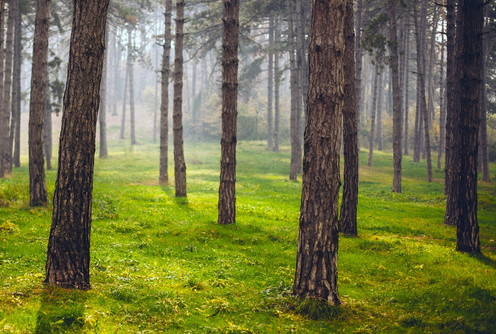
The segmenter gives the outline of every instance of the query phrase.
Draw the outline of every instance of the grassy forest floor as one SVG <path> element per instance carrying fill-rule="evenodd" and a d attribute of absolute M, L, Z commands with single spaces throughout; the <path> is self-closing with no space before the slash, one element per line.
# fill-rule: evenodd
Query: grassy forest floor
<path fill-rule="evenodd" d="M 410 156 L 404 158 L 403 194 L 391 194 L 392 172 L 392 155 L 380 152 L 374 153 L 374 167 L 365 167 L 366 152 L 361 153 L 358 238 L 341 237 L 339 248 L 339 291 L 344 304 L 339 307 L 323 307 L 310 303 L 299 304 L 290 296 L 295 263 L 301 183 L 288 181 L 289 152 L 269 153 L 261 142 L 242 142 L 238 144 L 237 222 L 233 227 L 216 225 L 219 157 L 218 144 L 193 144 L 186 147 L 188 170 L 188 199 L 175 199 L 173 186 L 158 187 L 158 145 L 146 144 L 131 147 L 115 141 L 109 148 L 110 158 L 96 160 L 91 259 L 92 289 L 86 293 L 45 287 L 42 283 L 48 234 L 51 221 L 51 208 L 29 208 L 27 162 L 9 178 L 0 180 L 0 333 L 62 332 L 83 333 L 320 333 L 496 333 L 496 183 L 479 183 L 479 221 L 483 256 L 472 256 L 455 252 L 455 228 L 443 225 L 445 201 L 441 171 L 435 171 L 435 182 L 426 183 L 425 163 L 413 163 Z M 56 172 L 50 170 L 46 177 L 51 199 L 53 195 Z M 496 167 L 493 163 L 491 173 L 496 175 Z"/>

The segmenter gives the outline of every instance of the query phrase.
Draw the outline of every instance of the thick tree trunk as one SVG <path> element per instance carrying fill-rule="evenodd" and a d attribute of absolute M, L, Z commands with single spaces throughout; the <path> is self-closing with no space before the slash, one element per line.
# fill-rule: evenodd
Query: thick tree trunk
<path fill-rule="evenodd" d="M 53 216 L 48 248 L 45 283 L 66 288 L 90 289 L 90 239 L 93 179 L 96 127 L 99 104 L 100 86 L 104 59 L 106 18 L 109 0 L 75 0 L 67 81 L 64 97 L 64 109 L 60 139 L 59 154 L 59 166 L 54 197 Z"/>
<path fill-rule="evenodd" d="M 389 25 L 389 38 L 391 41 L 390 48 L 391 58 L 390 65 L 392 73 L 393 108 L 393 154 L 394 166 L 393 183 L 392 192 L 402 192 L 401 180 L 402 176 L 402 150 L 401 148 L 402 142 L 401 138 L 402 134 L 401 92 L 399 82 L 398 43 L 396 17 L 396 0 L 389 0 L 387 7 L 388 7 Z"/>
<path fill-rule="evenodd" d="M 101 86 L 100 97 L 99 123 L 99 158 L 105 158 L 108 156 L 107 141 L 107 128 L 106 124 L 107 106 L 107 84 L 108 62 L 108 52 L 104 56 L 104 61 Z M 106 49 L 108 50 L 109 44 L 108 33 L 107 29 L 105 38 L 106 44 Z"/>
<path fill-rule="evenodd" d="M 12 83 L 13 61 L 13 43 L 14 33 L 15 11 L 11 0 L 8 13 L 8 20 L 6 36 L 5 59 L 5 84 L 3 93 L 4 95 L 4 106 L 5 120 L 6 122 L 5 127 L 7 131 L 4 135 L 2 146 L 3 146 L 3 166 L 5 174 L 11 174 L 12 170 L 12 143 L 10 139 L 12 131 L 13 118 L 12 115 Z"/>
<path fill-rule="evenodd" d="M 359 116 L 357 102 L 358 92 L 356 88 L 357 80 L 356 80 L 355 47 L 355 36 L 353 30 L 353 0 L 347 0 L 345 12 L 345 43 L 344 66 L 344 92 L 347 97 L 344 101 L 343 110 L 343 128 L 344 150 L 344 172 L 343 195 L 340 214 L 340 231 L 348 235 L 357 235 L 357 216 L 358 194 L 359 166 L 359 151 L 358 134 Z"/>
<path fill-rule="evenodd" d="M 176 4 L 176 29 L 175 44 L 174 79 L 173 122 L 174 159 L 175 181 L 175 193 L 176 197 L 186 197 L 186 165 L 184 157 L 183 138 L 182 109 L 183 74 L 183 43 L 184 35 L 183 31 L 184 21 L 184 9 L 185 5 L 184 0 L 178 0 Z"/>
<path fill-rule="evenodd" d="M 47 83 L 48 36 L 49 32 L 50 10 L 51 0 L 38 0 L 36 3 L 36 11 L 35 30 L 33 48 L 33 54 L 30 103 L 29 128 L 29 163 L 30 185 L 30 206 L 43 206 L 47 204 L 47 193 L 45 181 L 45 176 L 43 150 L 43 134 L 45 103 L 45 95 Z"/>
<path fill-rule="evenodd" d="M 274 48 L 275 46 L 274 55 L 274 118 L 274 128 L 273 133 L 274 139 L 273 152 L 279 152 L 280 138 L 280 92 L 281 76 L 282 74 L 280 70 L 279 59 L 280 54 L 279 49 L 280 45 L 280 38 L 279 21 L 276 17 L 274 25 L 274 33 L 275 37 L 274 40 Z"/>
<path fill-rule="evenodd" d="M 236 122 L 237 118 L 238 58 L 239 28 L 239 0 L 224 0 L 224 14 L 223 21 L 224 23 L 222 63 L 223 68 L 222 77 L 222 127 L 221 150 L 220 179 L 218 210 L 218 224 L 231 224 L 235 223 L 236 215 L 236 198 L 235 194 L 236 174 L 236 154 L 237 132 Z"/>
<path fill-rule="evenodd" d="M 459 61 L 461 71 L 460 79 L 460 98 L 459 125 L 457 133 L 461 144 L 454 156 L 459 174 L 459 181 L 455 195 L 457 199 L 457 250 L 470 253 L 480 253 L 479 230 L 477 215 L 477 166 L 478 144 L 478 130 L 480 118 L 481 76 L 481 69 L 483 61 L 482 41 L 481 36 L 483 29 L 483 0 L 459 0 L 457 13 L 460 24 L 457 28 L 457 33 L 461 38 L 457 37 Z"/>
<path fill-rule="evenodd" d="M 14 131 L 11 131 L 11 143 L 10 150 L 13 146 L 13 163 L 15 167 L 20 167 L 20 134 L 21 126 L 20 128 L 21 120 L 21 77 L 22 55 L 22 23 L 19 5 L 19 0 L 13 0 L 13 2 L 15 13 L 15 26 L 14 49 L 13 79 L 12 103 Z"/>
<path fill-rule="evenodd" d="M 422 42 L 424 39 L 424 35 L 425 31 L 421 29 L 423 25 L 422 22 L 426 14 L 426 5 L 423 1 L 421 13 L 420 24 L 419 26 L 418 12 L 415 5 L 414 10 L 416 35 L 417 55 L 417 77 L 419 90 L 418 95 L 419 93 L 420 111 L 423 118 L 425 141 L 427 164 L 427 174 L 428 182 L 432 182 L 432 162 L 431 157 L 430 142 L 428 112 L 426 100 L 425 71 L 424 73 L 425 66 L 424 45 Z"/>
<path fill-rule="evenodd" d="M 269 18 L 268 35 L 268 71 L 267 94 L 267 132 L 268 136 L 267 149 L 272 151 L 273 147 L 273 106 L 274 78 L 273 72 L 274 56 L 274 19 L 271 15 Z"/>
<path fill-rule="evenodd" d="M 454 161 L 454 154 L 458 148 L 459 144 L 459 137 L 456 131 L 458 131 L 460 100 L 460 90 L 458 78 L 459 74 L 459 67 L 457 63 L 455 44 L 456 44 L 456 23 L 455 12 L 456 0 L 447 0 L 447 17 L 446 15 L 447 25 L 446 33 L 447 39 L 447 61 L 446 72 L 447 108 L 446 133 L 445 175 L 445 194 L 448 195 L 447 199 L 444 223 L 453 226 L 457 224 L 456 200 L 456 196 L 450 195 L 455 193 L 455 187 L 458 183 L 458 174 L 455 170 Z"/>
<path fill-rule="evenodd" d="M 170 53 L 172 36 L 171 29 L 172 4 L 172 0 L 165 0 L 165 7 L 164 20 L 165 24 L 164 31 L 164 40 L 161 77 L 161 104 L 160 109 L 161 113 L 160 120 L 160 145 L 159 178 L 159 183 L 163 185 L 167 184 L 169 180 L 168 175 L 168 139 L 169 91 L 168 91 L 170 72 Z"/>
<path fill-rule="evenodd" d="M 369 136 L 369 152 L 367 165 L 372 167 L 373 153 L 374 146 L 375 126 L 376 118 L 377 104 L 377 100 L 378 80 L 380 75 L 381 75 L 380 71 L 377 67 L 377 64 L 376 67 L 373 86 L 373 95 L 371 117 L 371 126 Z"/>
<path fill-rule="evenodd" d="M 341 140 L 341 121 L 344 98 L 344 59 L 345 45 L 344 22 L 346 0 L 313 0 L 312 24 L 309 57 L 309 89 L 307 103 L 307 121 L 305 129 L 305 148 L 299 236 L 295 278 L 293 293 L 301 299 L 307 298 L 323 300 L 334 305 L 340 304 L 337 285 L 338 216 L 338 201 L 340 180 L 339 163 Z"/>

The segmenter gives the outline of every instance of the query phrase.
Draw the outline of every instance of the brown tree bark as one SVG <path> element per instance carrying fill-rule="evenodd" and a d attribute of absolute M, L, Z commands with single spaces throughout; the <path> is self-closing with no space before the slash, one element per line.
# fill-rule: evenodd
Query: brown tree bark
<path fill-rule="evenodd" d="M 99 97 L 104 58 L 106 18 L 109 0 L 75 0 L 71 37 L 67 82 L 64 97 L 64 109 L 60 139 L 59 154 L 59 166 L 54 197 L 53 216 L 48 249 L 45 282 L 51 285 L 85 290 L 90 288 L 90 237 L 96 125 L 99 106 Z"/>
<path fill-rule="evenodd" d="M 9 123 L 8 118 L 9 116 L 6 112 L 4 101 L 4 96 L 3 92 L 4 84 L 4 63 L 5 55 L 3 51 L 4 39 L 4 17 L 5 19 L 4 1 L 0 0 L 0 66 L 0 178 L 5 177 L 4 156 L 4 152 L 6 145 L 6 139 L 8 142 L 9 136 L 9 129 L 8 127 Z"/>
<path fill-rule="evenodd" d="M 13 0 L 13 10 L 15 10 L 15 25 L 14 48 L 13 79 L 12 102 L 13 132 L 11 129 L 11 144 L 10 149 L 13 149 L 13 163 L 15 167 L 20 167 L 20 146 L 21 102 L 21 77 L 22 55 L 22 23 L 19 5 L 19 0 Z"/>
<path fill-rule="evenodd" d="M 29 163 L 30 185 L 30 206 L 43 206 L 47 204 L 47 193 L 45 181 L 44 161 L 43 152 L 43 134 L 45 103 L 45 94 L 47 82 L 48 37 L 49 32 L 50 10 L 51 0 L 36 0 L 36 7 L 35 32 L 34 37 L 31 88 L 29 126 Z"/>
<path fill-rule="evenodd" d="M 428 111 L 426 100 L 425 67 L 425 59 L 424 44 L 422 43 L 425 39 L 424 37 L 425 31 L 421 28 L 425 25 L 421 22 L 425 19 L 426 11 L 426 3 L 422 2 L 422 7 L 420 15 L 420 19 L 421 23 L 419 25 L 419 18 L 416 6 L 414 4 L 414 18 L 416 33 L 417 59 L 417 77 L 419 90 L 418 95 L 419 93 L 420 111 L 423 118 L 425 141 L 427 168 L 427 176 L 428 182 L 432 182 L 432 164 L 430 144 L 429 122 Z"/>
<path fill-rule="evenodd" d="M 13 62 L 13 46 L 14 32 L 15 12 L 12 0 L 9 5 L 8 15 L 8 19 L 6 35 L 5 58 L 5 78 L 3 95 L 4 93 L 4 109 L 6 125 L 5 123 L 6 132 L 2 141 L 3 150 L 3 168 L 5 174 L 11 174 L 12 170 L 12 143 L 10 139 L 12 131 L 12 126 L 13 122 L 12 115 L 12 84 Z"/>
<path fill-rule="evenodd" d="M 360 115 L 362 114 L 361 110 L 363 109 L 362 92 L 362 72 L 363 62 L 362 58 L 363 54 L 361 43 L 362 18 L 363 6 L 363 0 L 357 0 L 357 8 L 355 18 L 355 63 L 356 71 L 355 78 L 356 82 L 355 86 L 356 90 L 356 106 L 358 114 L 358 121 L 360 124 Z M 358 147 L 361 144 L 357 143 Z"/>
<path fill-rule="evenodd" d="M 313 0 L 313 7 L 309 56 L 309 87 L 307 103 L 307 120 L 305 131 L 303 183 L 296 269 L 293 293 L 299 298 L 319 299 L 334 305 L 340 304 L 337 285 L 338 214 L 339 178 L 339 161 L 341 142 L 341 121 L 344 98 L 344 61 L 345 45 L 344 22 L 346 0 Z"/>
<path fill-rule="evenodd" d="M 404 155 L 409 155 L 409 93 L 409 76 L 410 72 L 409 70 L 410 48 L 410 36 L 409 15 L 406 15 L 404 21 L 404 41 L 405 45 L 404 48 L 405 52 L 404 79 L 404 100 L 405 98 L 404 107 L 404 137 Z"/>
<path fill-rule="evenodd" d="M 441 8 L 442 13 L 441 14 L 441 24 L 442 28 L 441 37 L 441 49 L 440 53 L 441 57 L 440 62 L 440 121 L 440 140 L 438 156 L 437 164 L 437 168 L 440 169 L 442 168 L 442 160 L 445 149 L 446 125 L 446 115 L 445 82 L 444 60 L 445 46 L 445 29 L 444 8 Z"/>
<path fill-rule="evenodd" d="M 161 82 L 160 129 L 160 149 L 159 172 L 159 183 L 163 185 L 167 184 L 169 180 L 168 175 L 168 138 L 169 92 L 168 90 L 170 73 L 170 53 L 172 36 L 171 29 L 172 4 L 172 0 L 165 0 L 164 24 L 165 22 L 164 31 L 164 40 L 161 75 Z"/>
<path fill-rule="evenodd" d="M 399 82 L 398 43 L 396 17 L 396 0 L 389 0 L 387 7 L 389 19 L 389 28 L 390 50 L 391 56 L 390 65 L 392 73 L 393 108 L 393 156 L 394 166 L 393 183 L 392 192 L 402 192 L 402 187 L 401 183 L 402 175 L 402 151 L 401 147 L 402 143 L 402 131 L 401 94 Z"/>
<path fill-rule="evenodd" d="M 460 104 L 458 128 L 456 132 L 460 138 L 460 145 L 454 153 L 455 164 L 458 168 L 459 182 L 455 186 L 455 194 L 447 194 L 456 197 L 457 237 L 457 250 L 462 252 L 475 253 L 480 253 L 479 230 L 477 215 L 477 167 L 478 145 L 478 132 L 480 119 L 480 102 L 482 81 L 480 70 L 483 62 L 482 41 L 484 0 L 459 0 L 457 8 L 457 15 L 459 24 L 457 28 L 457 51 L 460 67 Z"/>
<path fill-rule="evenodd" d="M 280 51 L 279 53 L 280 41 L 280 36 L 279 21 L 276 17 L 274 25 L 274 45 L 275 49 L 274 52 L 274 83 L 274 128 L 273 133 L 274 139 L 273 152 L 279 152 L 280 140 L 280 94 L 281 76 L 282 74 L 280 68 L 279 61 Z"/>
<path fill-rule="evenodd" d="M 186 166 L 184 157 L 183 138 L 182 109 L 183 71 L 183 44 L 184 34 L 183 30 L 184 24 L 184 9 L 185 5 L 184 0 L 178 0 L 176 3 L 176 25 L 175 48 L 175 52 L 174 71 L 173 75 L 174 79 L 173 116 L 173 130 L 174 152 L 175 189 L 175 193 L 176 197 L 186 197 Z"/>
<path fill-rule="evenodd" d="M 344 171 L 343 195 L 340 214 L 340 231 L 348 235 L 357 235 L 357 216 L 358 194 L 359 168 L 359 151 L 358 134 L 359 116 L 357 104 L 357 96 L 358 92 L 356 88 L 357 80 L 356 80 L 355 47 L 355 35 L 353 29 L 353 0 L 347 0 L 345 10 L 345 24 L 344 22 L 345 40 L 344 69 L 344 91 L 346 96 L 343 107 Z"/>
<path fill-rule="evenodd" d="M 236 153 L 237 133 L 236 118 L 237 120 L 238 56 L 239 30 L 239 0 L 224 0 L 224 15 L 223 19 L 224 25 L 222 64 L 223 68 L 222 79 L 222 128 L 221 149 L 220 180 L 218 210 L 218 224 L 231 224 L 235 223 L 236 215 L 236 198 L 235 194 L 236 174 Z"/>

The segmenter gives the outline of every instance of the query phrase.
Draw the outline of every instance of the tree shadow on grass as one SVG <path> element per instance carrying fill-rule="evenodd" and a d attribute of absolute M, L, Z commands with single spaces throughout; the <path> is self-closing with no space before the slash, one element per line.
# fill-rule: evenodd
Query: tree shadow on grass
<path fill-rule="evenodd" d="M 471 256 L 477 260 L 481 263 L 485 265 L 489 266 L 496 269 L 496 260 L 493 259 L 483 254 L 476 254 Z"/>
<path fill-rule="evenodd" d="M 88 297 L 87 292 L 77 290 L 71 290 L 48 286 L 45 286 L 42 295 L 40 309 L 38 309 L 36 327 L 34 333 L 38 334 L 55 333 L 83 333 L 85 325 L 85 303 Z"/>

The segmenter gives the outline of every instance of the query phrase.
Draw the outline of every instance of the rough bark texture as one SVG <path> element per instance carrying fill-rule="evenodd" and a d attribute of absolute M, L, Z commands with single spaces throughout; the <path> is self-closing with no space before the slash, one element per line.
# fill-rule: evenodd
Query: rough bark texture
<path fill-rule="evenodd" d="M 30 206 L 43 206 L 47 204 L 47 193 L 45 181 L 44 161 L 43 152 L 43 133 L 45 106 L 45 95 L 47 83 L 48 36 L 49 32 L 50 10 L 51 0 L 38 0 L 36 3 L 36 9 L 35 30 L 33 48 L 32 76 L 31 81 L 30 111 L 29 120 L 29 163 L 30 185 Z"/>
<path fill-rule="evenodd" d="M 269 34 L 268 53 L 268 72 L 267 93 L 268 97 L 267 104 L 267 130 L 268 136 L 267 149 L 272 151 L 273 147 L 273 103 L 274 81 L 273 67 L 274 63 L 274 54 L 273 50 L 274 46 L 274 18 L 271 16 L 269 19 L 268 36 Z"/>
<path fill-rule="evenodd" d="M 105 158 L 108 156 L 107 141 L 107 128 L 106 124 L 107 106 L 107 84 L 108 62 L 108 58 L 106 53 L 104 56 L 104 64 L 101 83 L 100 99 L 99 122 L 99 158 Z M 106 46 L 107 51 L 109 46 L 108 32 L 107 30 L 105 35 Z"/>
<path fill-rule="evenodd" d="M 422 28 L 423 24 L 422 23 L 426 14 L 426 5 L 424 1 L 422 4 L 421 16 L 420 20 L 421 22 L 420 26 L 416 8 L 415 6 L 414 9 L 416 36 L 417 58 L 417 77 L 419 90 L 418 95 L 420 113 L 423 118 L 424 129 L 427 166 L 427 176 L 428 182 L 432 182 L 432 164 L 430 144 L 429 123 L 429 116 L 426 98 L 425 67 L 425 56 L 423 40 L 425 40 L 424 36 L 425 32 Z"/>
<path fill-rule="evenodd" d="M 459 174 L 459 181 L 455 195 L 457 204 L 456 208 L 457 212 L 457 250 L 470 253 L 480 253 L 479 230 L 477 215 L 477 168 L 478 146 L 478 132 L 480 116 L 481 78 L 482 55 L 483 5 L 484 0 L 459 0 L 458 5 L 458 12 L 460 26 L 456 31 L 461 37 L 456 41 L 462 43 L 457 45 L 458 54 L 460 58 L 460 107 L 459 115 L 460 119 L 457 133 L 460 138 L 460 144 L 454 158 Z"/>
<path fill-rule="evenodd" d="M 104 58 L 106 18 L 109 0 L 75 0 L 66 88 L 64 96 L 64 108 L 60 138 L 59 159 L 59 166 L 54 197 L 53 216 L 49 242 L 46 269 L 46 283 L 67 288 L 90 289 L 90 240 L 92 196 L 96 127 L 99 104 L 100 85 Z"/>
<path fill-rule="evenodd" d="M 344 66 L 344 92 L 346 97 L 343 107 L 343 124 L 344 154 L 344 173 L 343 196 L 340 214 L 340 231 L 348 235 L 357 235 L 357 216 L 358 194 L 359 166 L 359 154 L 358 133 L 359 115 L 357 105 L 356 73 L 355 54 L 355 36 L 353 30 L 353 0 L 346 0 L 345 25 L 345 43 Z"/>
<path fill-rule="evenodd" d="M 392 192 L 402 192 L 402 187 L 401 183 L 402 175 L 402 150 L 401 148 L 402 142 L 401 138 L 402 134 L 401 94 L 399 82 L 398 43 L 396 17 L 396 0 L 390 0 L 388 4 L 389 28 L 390 50 L 391 56 L 390 65 L 392 73 L 393 108 L 393 156 L 394 166 L 393 183 Z"/>
<path fill-rule="evenodd" d="M 305 130 L 302 198 L 301 202 L 300 223 L 295 279 L 293 292 L 297 297 L 323 300 L 334 305 L 340 304 L 337 286 L 338 215 L 338 199 L 340 182 L 339 163 L 341 140 L 341 121 L 344 98 L 344 67 L 345 37 L 344 32 L 345 0 L 313 0 L 313 7 L 309 56 L 309 87 L 307 103 L 307 121 Z"/>
<path fill-rule="evenodd" d="M 13 149 L 13 163 L 15 167 L 20 167 L 20 134 L 21 126 L 20 128 L 21 120 L 21 76 L 22 54 L 22 24 L 19 6 L 19 0 L 15 0 L 13 1 L 15 13 L 15 26 L 14 49 L 13 79 L 12 103 L 14 131 L 11 131 L 11 141 L 14 144 L 9 148 Z"/>
<path fill-rule="evenodd" d="M 456 0 L 447 0 L 447 14 L 446 18 L 447 22 L 447 28 L 446 32 L 447 42 L 446 88 L 447 100 L 446 139 L 445 164 L 445 194 L 448 195 L 447 200 L 444 224 L 453 226 L 456 225 L 456 196 L 448 196 L 454 193 L 453 185 L 458 184 L 458 174 L 453 163 L 453 155 L 459 145 L 458 142 L 459 136 L 454 132 L 458 130 L 459 114 L 459 81 L 457 80 L 459 67 L 457 64 L 455 45 L 456 40 L 456 25 L 455 10 Z"/>
<path fill-rule="evenodd" d="M 183 73 L 183 43 L 184 35 L 183 31 L 184 21 L 184 9 L 185 5 L 184 0 L 178 0 L 176 4 L 176 29 L 175 44 L 174 79 L 173 124 L 174 157 L 175 183 L 175 193 L 176 197 L 186 197 L 186 166 L 184 157 L 183 140 L 182 107 Z"/>
<path fill-rule="evenodd" d="M 7 131 L 4 134 L 1 140 L 3 148 L 3 157 L 2 155 L 4 174 L 11 174 L 12 170 L 12 143 L 10 139 L 12 131 L 11 123 L 12 121 L 12 83 L 13 61 L 13 43 L 14 33 L 15 11 L 13 8 L 12 0 L 9 6 L 8 17 L 8 21 L 6 34 L 5 57 L 5 82 L 3 94 L 4 94 L 4 101 L 5 127 Z"/>
<path fill-rule="evenodd" d="M 172 0 L 165 0 L 165 7 L 164 20 L 165 24 L 164 29 L 164 40 L 161 77 L 161 94 L 160 117 L 160 145 L 159 178 L 159 183 L 163 185 L 167 184 L 169 180 L 168 173 L 168 136 L 169 94 L 168 90 L 170 73 L 170 53 L 172 36 L 171 31 Z"/>
<path fill-rule="evenodd" d="M 222 79 L 222 127 L 221 150 L 220 179 L 218 210 L 218 224 L 230 224 L 235 223 L 236 213 L 236 199 L 235 194 L 236 172 L 236 154 L 237 132 L 236 122 L 237 118 L 238 58 L 239 28 L 239 0 L 224 0 L 224 15 L 223 19 L 224 25 L 222 63 L 223 68 Z"/>

